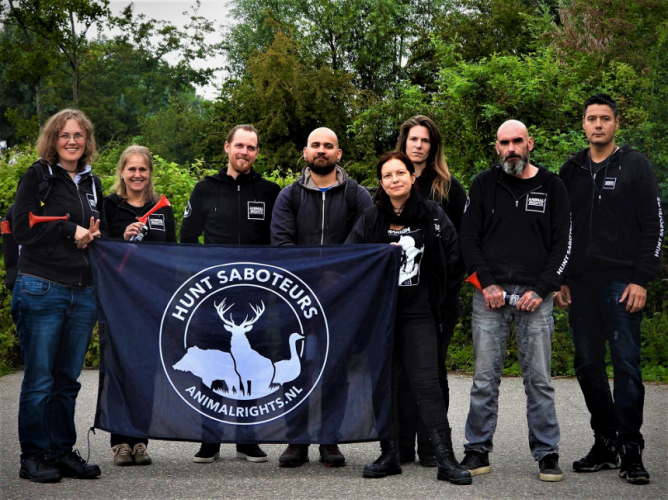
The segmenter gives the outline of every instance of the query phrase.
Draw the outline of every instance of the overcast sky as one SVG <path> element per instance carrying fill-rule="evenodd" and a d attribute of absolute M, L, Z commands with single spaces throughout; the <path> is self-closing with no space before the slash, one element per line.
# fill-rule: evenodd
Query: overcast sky
<path fill-rule="evenodd" d="M 195 5 L 195 1 L 171 0 L 144 0 L 132 2 L 126 1 L 110 0 L 110 7 L 113 13 L 117 14 L 130 3 L 135 3 L 135 13 L 142 13 L 151 18 L 167 21 L 180 27 L 187 23 L 188 18 L 182 14 Z M 229 9 L 229 0 L 202 0 L 199 11 L 200 15 L 212 21 L 217 25 L 224 24 L 229 24 L 230 20 L 227 18 Z M 225 60 L 221 57 L 207 61 L 203 63 L 199 62 L 193 65 L 197 67 L 221 67 Z M 216 90 L 213 85 L 205 88 L 198 88 L 198 94 L 212 100 L 216 95 Z M 216 33 L 208 42 L 217 42 L 220 38 L 220 34 Z M 216 83 L 222 83 L 223 74 L 219 74 Z"/>

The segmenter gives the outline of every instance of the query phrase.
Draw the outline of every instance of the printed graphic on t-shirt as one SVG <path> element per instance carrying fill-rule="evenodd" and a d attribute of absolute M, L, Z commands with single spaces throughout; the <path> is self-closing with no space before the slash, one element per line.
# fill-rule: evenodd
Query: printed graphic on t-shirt
<path fill-rule="evenodd" d="M 186 218 L 190 216 L 192 212 L 192 207 L 190 201 L 189 201 L 185 209 L 183 218 Z"/>
<path fill-rule="evenodd" d="M 616 185 L 617 178 L 608 178 L 610 177 L 606 178 L 603 185 L 603 189 L 615 189 Z"/>
<path fill-rule="evenodd" d="M 248 201 L 248 220 L 265 220 L 265 203 L 256 201 Z"/>
<path fill-rule="evenodd" d="M 525 210 L 533 212 L 545 213 L 547 202 L 547 193 L 530 192 L 527 196 Z"/>
<path fill-rule="evenodd" d="M 391 242 L 399 243 L 402 248 L 402 253 L 399 280 L 399 286 L 415 286 L 419 284 L 420 276 L 420 267 L 424 251 L 424 241 L 420 229 L 413 229 L 406 227 L 400 230 L 388 230 L 388 235 Z"/>
<path fill-rule="evenodd" d="M 88 203 L 92 211 L 97 212 L 98 212 L 96 205 L 95 198 L 93 194 L 91 194 L 87 193 L 86 196 Z"/>
<path fill-rule="evenodd" d="M 165 218 L 164 214 L 153 214 L 149 216 L 148 225 L 149 229 L 153 230 L 164 231 L 166 230 L 165 225 Z"/>

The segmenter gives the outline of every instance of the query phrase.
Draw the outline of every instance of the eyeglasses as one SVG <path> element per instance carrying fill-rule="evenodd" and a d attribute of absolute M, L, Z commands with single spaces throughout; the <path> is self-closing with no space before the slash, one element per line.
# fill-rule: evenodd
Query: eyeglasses
<path fill-rule="evenodd" d="M 61 140 L 66 141 L 68 142 L 73 139 L 77 142 L 81 142 L 85 140 L 85 136 L 79 133 L 77 133 L 73 135 L 65 133 L 64 133 L 59 136 L 60 141 Z"/>

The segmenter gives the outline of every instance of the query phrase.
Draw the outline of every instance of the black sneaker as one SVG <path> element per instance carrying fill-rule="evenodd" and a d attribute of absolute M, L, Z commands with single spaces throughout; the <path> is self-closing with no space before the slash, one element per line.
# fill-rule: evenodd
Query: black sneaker
<path fill-rule="evenodd" d="M 342 467 L 346 465 L 345 458 L 336 444 L 331 445 L 320 445 L 319 448 L 320 456 L 320 460 L 323 464 L 328 467 Z"/>
<path fill-rule="evenodd" d="M 52 465 L 59 470 L 63 477 L 70 477 L 76 479 L 93 479 L 98 477 L 101 475 L 101 471 L 97 464 L 88 464 L 81 456 L 78 450 L 73 450 L 63 455 L 56 458 L 51 461 Z"/>
<path fill-rule="evenodd" d="M 256 444 L 236 444 L 236 457 L 240 459 L 244 459 L 248 461 L 257 463 L 262 462 L 268 462 L 267 454 Z"/>
<path fill-rule="evenodd" d="M 287 468 L 298 467 L 309 461 L 308 452 L 309 445 L 305 444 L 289 444 L 288 446 L 279 459 L 279 466 Z"/>
<path fill-rule="evenodd" d="M 48 461 L 44 455 L 35 454 L 29 457 L 23 462 L 21 464 L 19 474 L 20 478 L 28 479 L 32 482 L 41 483 L 57 482 L 61 480 L 62 476 L 59 470 Z"/>
<path fill-rule="evenodd" d="M 594 472 L 606 469 L 617 469 L 620 465 L 620 459 L 616 449 L 612 440 L 607 440 L 603 438 L 596 438 L 595 442 L 588 454 L 584 457 L 573 462 L 573 470 L 576 472 Z"/>
<path fill-rule="evenodd" d="M 628 483 L 635 484 L 647 484 L 650 482 L 650 478 L 649 474 L 644 467 L 642 460 L 642 448 L 636 443 L 627 443 L 622 446 L 620 451 L 622 455 L 619 477 L 625 478 Z"/>
<path fill-rule="evenodd" d="M 193 458 L 193 462 L 198 463 L 211 463 L 215 460 L 220 458 L 220 443 L 201 443 L 200 450 L 195 454 Z"/>
<path fill-rule="evenodd" d="M 563 480 L 563 474 L 558 464 L 559 455 L 555 452 L 550 454 L 546 455 L 539 461 L 540 473 L 539 477 L 541 481 L 556 482 Z"/>
<path fill-rule="evenodd" d="M 474 476 L 482 474 L 489 473 L 491 470 L 488 457 L 488 452 L 479 452 L 470 450 L 465 452 L 465 456 L 460 464 L 460 468 L 470 472 L 471 476 Z"/>

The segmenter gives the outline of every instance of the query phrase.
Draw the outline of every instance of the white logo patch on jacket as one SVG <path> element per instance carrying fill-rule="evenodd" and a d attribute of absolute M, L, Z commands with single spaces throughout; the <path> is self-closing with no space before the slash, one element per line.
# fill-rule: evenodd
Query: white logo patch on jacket
<path fill-rule="evenodd" d="M 93 194 L 89 193 L 86 194 L 87 201 L 92 211 L 97 212 L 98 212 L 98 210 L 96 206 L 95 197 Z"/>
<path fill-rule="evenodd" d="M 603 185 L 603 189 L 615 189 L 616 185 L 617 178 L 612 177 L 614 178 L 605 178 L 604 184 Z"/>
<path fill-rule="evenodd" d="M 165 224 L 165 218 L 164 214 L 153 214 L 149 216 L 148 222 L 148 226 L 150 230 L 166 231 Z"/>
<path fill-rule="evenodd" d="M 248 201 L 248 220 L 265 220 L 265 203 L 256 201 Z"/>
<path fill-rule="evenodd" d="M 528 211 L 541 213 L 545 213 L 547 202 L 547 193 L 532 192 L 527 195 L 525 210 Z"/>

